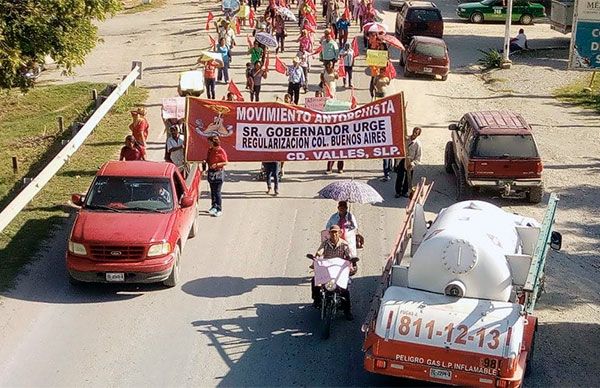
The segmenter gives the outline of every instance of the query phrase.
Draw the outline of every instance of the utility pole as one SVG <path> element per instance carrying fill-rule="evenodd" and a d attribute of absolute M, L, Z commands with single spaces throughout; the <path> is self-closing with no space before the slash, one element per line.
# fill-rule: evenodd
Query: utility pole
<path fill-rule="evenodd" d="M 504 42 L 503 59 L 501 66 L 504 69 L 508 69 L 511 67 L 512 63 L 509 58 L 510 51 L 510 40 L 511 38 L 510 31 L 512 16 L 513 0 L 507 0 L 508 4 L 507 5 L 506 17 Z"/>

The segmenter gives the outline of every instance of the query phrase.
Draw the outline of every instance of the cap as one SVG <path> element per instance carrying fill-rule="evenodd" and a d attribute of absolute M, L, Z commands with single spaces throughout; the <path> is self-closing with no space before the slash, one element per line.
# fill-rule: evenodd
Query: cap
<path fill-rule="evenodd" d="M 340 232 L 341 230 L 340 226 L 336 224 L 335 224 L 331 226 L 329 230 L 331 233 L 331 231 L 335 231 Z"/>

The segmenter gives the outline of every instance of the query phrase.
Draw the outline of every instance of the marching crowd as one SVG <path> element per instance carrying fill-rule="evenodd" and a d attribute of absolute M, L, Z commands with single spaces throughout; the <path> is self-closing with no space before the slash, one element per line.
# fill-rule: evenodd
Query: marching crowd
<path fill-rule="evenodd" d="M 215 57 L 203 56 L 198 59 L 198 66 L 204 70 L 206 98 L 216 99 L 216 85 L 220 83 L 227 84 L 227 95 L 222 99 L 232 101 L 244 101 L 243 95 L 228 72 L 234 57 L 233 48 L 239 45 L 241 25 L 252 27 L 252 37 L 246 36 L 248 60 L 245 67 L 245 89 L 249 94 L 249 101 L 260 101 L 262 82 L 268 78 L 272 62 L 275 71 L 287 76 L 287 92 L 283 97 L 283 103 L 298 105 L 300 101 L 300 95 L 308 93 L 309 88 L 314 90 L 314 96 L 335 99 L 340 78 L 344 89 L 351 90 L 351 108 L 356 107 L 357 103 L 354 93 L 353 72 L 355 59 L 360 53 L 358 41 L 362 40 L 365 49 L 387 51 L 390 44 L 395 45 L 380 26 L 380 18 L 371 0 L 322 0 L 320 13 L 323 23 L 317 24 L 317 5 L 311 0 L 274 0 L 247 0 L 247 4 L 242 4 L 236 9 L 223 8 L 223 15 L 216 20 L 210 11 L 205 28 L 210 31 L 212 23 L 217 34 L 216 40 L 208 33 L 213 53 L 220 54 Z M 421 159 L 420 128 L 415 128 L 408 140 L 407 159 L 384 159 L 382 181 L 390 181 L 393 170 L 397 173 L 396 186 L 396 197 L 408 196 L 411 186 L 412 172 Z M 221 190 L 224 178 L 223 169 L 227 162 L 226 152 L 220 146 L 218 138 L 210 138 L 205 167 L 211 189 L 212 205 L 209 213 L 216 216 L 222 213 Z M 120 155 L 120 160 L 144 160 L 148 130 L 144 107 L 132 111 L 131 135 L 127 136 Z M 165 145 L 165 160 L 178 165 L 185 174 L 184 145 L 182 121 L 166 122 L 168 133 Z M 369 90 L 372 100 L 385 97 L 388 85 L 395 76 L 395 71 L 389 60 L 385 66 L 370 66 Z M 279 180 L 283 175 L 283 162 L 264 162 L 260 176 L 266 180 L 268 194 L 279 195 Z M 327 161 L 326 174 L 331 174 L 336 163 L 338 173 L 344 173 L 344 161 Z M 287 49 L 295 53 L 291 65 L 285 65 L 278 55 Z M 298 27 L 298 37 L 291 43 L 286 41 L 288 29 Z M 362 33 L 349 40 L 349 30 L 354 23 Z M 321 66 L 319 77 L 309 82 L 311 70 Z M 320 28 L 323 35 L 317 35 Z"/>

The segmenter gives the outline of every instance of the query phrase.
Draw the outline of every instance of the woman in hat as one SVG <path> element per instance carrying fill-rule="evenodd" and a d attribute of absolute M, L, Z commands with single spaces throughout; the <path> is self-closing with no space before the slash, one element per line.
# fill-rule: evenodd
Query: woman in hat
<path fill-rule="evenodd" d="M 149 132 L 149 126 L 148 122 L 145 117 L 146 111 L 144 107 L 139 107 L 135 110 L 131 111 L 132 121 L 129 127 L 135 139 L 141 146 L 146 147 L 146 142 Z"/>
<path fill-rule="evenodd" d="M 358 225 L 355 217 L 348 210 L 348 205 L 346 201 L 338 201 L 338 211 L 331 216 L 326 225 L 326 230 L 328 230 L 335 225 L 339 226 L 341 235 L 339 236 L 348 243 L 352 257 L 357 257 L 356 233 L 358 229 Z"/>

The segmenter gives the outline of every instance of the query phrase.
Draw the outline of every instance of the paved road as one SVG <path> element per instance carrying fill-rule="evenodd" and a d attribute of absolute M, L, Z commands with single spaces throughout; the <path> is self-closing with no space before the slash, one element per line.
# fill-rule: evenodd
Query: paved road
<path fill-rule="evenodd" d="M 318 232 L 335 207 L 334 202 L 315 198 L 317 190 L 338 176 L 323 176 L 324 162 L 288 164 L 279 198 L 266 197 L 264 184 L 251 179 L 259 164 L 232 164 L 224 190 L 224 215 L 217 219 L 200 212 L 200 234 L 186 246 L 183 258 L 181 286 L 170 290 L 159 286 L 93 286 L 75 290 L 66 281 L 63 260 L 68 227 L 58 230 L 40 259 L 23 277 L 17 288 L 0 300 L 0 386 L 119 386 L 360 385 L 393 385 L 399 381 L 367 374 L 362 368 L 360 322 L 365 315 L 374 284 L 403 216 L 404 199 L 394 199 L 392 183 L 379 183 L 380 161 L 349 161 L 345 175 L 371 183 L 387 200 L 376 206 L 358 205 L 353 209 L 366 240 L 359 273 L 353 285 L 354 322 L 336 321 L 333 337 L 325 342 L 315 336 L 317 315 L 309 306 L 308 262 L 303 255 L 317 247 Z M 103 81 L 119 79 L 134 58 L 145 61 L 144 86 L 151 90 L 149 102 L 154 157 L 160 159 L 163 137 L 158 110 L 161 98 L 174 95 L 178 73 L 189 68 L 208 41 L 203 26 L 206 13 L 217 8 L 208 3 L 169 1 L 168 7 L 136 16 L 118 16 L 99 25 L 104 41 L 90 56 L 87 64 L 78 70 L 77 80 Z M 553 268 L 556 272 L 550 283 L 558 288 L 553 300 L 568 306 L 569 287 L 557 285 L 561 274 L 573 279 L 583 306 L 560 317 L 552 313 L 542 313 L 558 323 L 541 328 L 540 365 L 530 383 L 534 385 L 563 385 L 581 381 L 594 386 L 598 378 L 576 376 L 570 365 L 592 368 L 597 362 L 597 349 L 585 343 L 598 340 L 598 286 L 594 282 L 594 274 L 569 262 L 575 256 L 560 256 L 563 260 Z M 453 99 L 474 91 L 473 75 L 453 74 L 446 83 L 421 79 L 395 80 L 393 87 L 407 94 L 409 125 L 424 126 L 424 164 L 420 173 L 437 181 L 428 210 L 437 211 L 452 203 L 454 181 L 441 171 L 441 150 L 448 137 L 446 125 L 460 113 L 481 102 Z M 462 23 L 447 23 L 446 30 L 455 70 L 459 73 L 478 56 L 475 46 L 501 46 L 502 25 L 480 28 L 478 37 L 470 39 L 473 27 Z M 264 101 L 285 94 L 285 77 L 272 72 L 264 84 Z M 242 37 L 233 65 L 236 83 L 242 87 L 245 41 Z M 356 69 L 359 102 L 368 102 L 368 77 L 358 76 L 365 69 L 361 58 Z M 539 218 L 542 207 L 516 206 L 516 210 Z M 530 27 L 530 37 L 547 35 L 547 25 Z M 567 362 L 550 356 L 562 351 L 575 361 Z M 566 335 L 569 341 L 556 346 L 552 338 Z M 445 14 L 452 18 L 453 5 L 442 3 Z M 392 27 L 394 15 L 386 11 L 386 22 Z M 225 95 L 225 85 L 218 86 L 217 96 Z M 541 306 L 542 311 L 552 309 L 552 303 Z M 292 55 L 287 52 L 281 57 L 289 62 Z M 311 75 L 313 86 L 317 77 L 316 69 Z M 489 106 L 500 107 L 502 103 L 491 101 Z M 60 78 L 55 72 L 45 78 Z M 578 356 L 573 346 L 583 349 Z M 342 91 L 342 96 L 349 98 L 349 91 Z"/>

